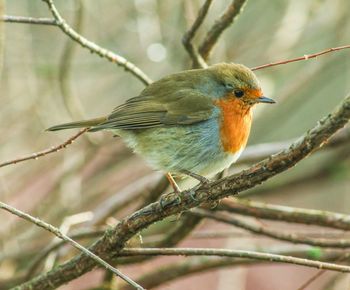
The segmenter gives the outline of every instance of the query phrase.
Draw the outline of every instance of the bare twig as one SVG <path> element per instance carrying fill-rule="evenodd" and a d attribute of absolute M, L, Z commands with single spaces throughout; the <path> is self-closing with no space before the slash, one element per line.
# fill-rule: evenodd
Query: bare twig
<path fill-rule="evenodd" d="M 320 269 L 343 272 L 350 272 L 350 266 L 341 265 L 330 263 L 317 261 L 289 256 L 267 253 L 251 251 L 241 250 L 213 249 L 215 248 L 124 248 L 120 253 L 120 255 L 145 255 L 158 256 L 162 255 L 169 256 L 212 256 L 229 257 L 244 258 L 260 260 L 281 263 L 293 264 L 298 265 Z"/>
<path fill-rule="evenodd" d="M 33 24 L 42 25 L 46 25 L 57 26 L 57 22 L 55 19 L 47 18 L 37 18 L 18 16 L 13 16 L 5 15 L 0 17 L 0 21 L 11 23 Z"/>
<path fill-rule="evenodd" d="M 41 151 L 22 157 L 0 163 L 0 167 L 4 167 L 5 166 L 19 163 L 25 161 L 39 158 L 48 154 L 53 153 L 65 148 L 72 143 L 89 129 L 90 128 L 84 128 L 64 142 L 56 146 L 54 146 L 48 149 Z"/>
<path fill-rule="evenodd" d="M 158 267 L 140 276 L 137 281 L 147 289 L 152 289 L 161 285 L 167 283 L 176 279 L 180 279 L 186 276 L 198 273 L 202 273 L 209 270 L 227 267 L 241 266 L 268 262 L 269 261 L 235 258 L 219 257 L 208 257 L 202 256 L 200 257 L 188 257 L 179 261 Z M 301 247 L 303 248 L 292 246 L 294 247 L 272 248 L 261 250 L 259 251 L 263 252 L 289 256 L 304 258 L 309 258 L 310 248 Z M 331 261 L 339 257 L 340 253 L 331 251 L 333 252 L 323 253 L 320 259 L 323 261 Z M 130 285 L 125 285 L 119 290 L 131 290 Z"/>
<path fill-rule="evenodd" d="M 208 66 L 205 61 L 199 53 L 197 49 L 193 46 L 192 41 L 197 31 L 203 22 L 208 12 L 210 6 L 212 2 L 212 0 L 206 0 L 201 8 L 198 13 L 198 15 L 196 19 L 189 30 L 185 33 L 182 39 L 182 42 L 189 54 L 192 59 L 193 63 L 193 68 L 205 68 Z"/>
<path fill-rule="evenodd" d="M 186 215 L 181 218 L 179 222 L 172 228 L 171 228 L 170 232 L 163 236 L 162 239 L 154 241 L 154 240 L 144 244 L 147 247 L 158 248 L 175 246 L 189 235 L 190 235 L 194 228 L 201 222 L 202 218 L 191 215 Z M 129 264 L 144 261 L 152 256 L 145 257 L 139 256 L 141 257 L 132 257 L 118 258 L 117 261 L 119 265 L 124 264 Z"/>
<path fill-rule="evenodd" d="M 241 172 L 195 188 L 178 193 L 171 193 L 163 195 L 162 202 L 159 201 L 151 204 L 123 219 L 114 228 L 107 230 L 104 236 L 96 242 L 90 249 L 102 258 L 107 260 L 117 257 L 127 241 L 140 231 L 153 223 L 161 220 L 171 215 L 177 214 L 187 209 L 195 207 L 205 202 L 211 201 L 215 201 L 228 196 L 233 195 L 253 187 L 290 168 L 319 148 L 336 132 L 346 124 L 350 118 L 350 94 L 343 101 L 339 107 L 326 117 L 320 120 L 317 125 L 302 136 L 299 140 L 295 142 L 287 149 Z M 43 289 L 53 289 L 91 270 L 96 264 L 84 255 L 78 255 L 60 266 L 25 283 L 20 285 L 17 289 L 34 289 L 38 290 Z"/>
<path fill-rule="evenodd" d="M 293 233 L 288 233 L 281 231 L 273 230 L 269 228 L 258 225 L 230 216 L 220 213 L 216 212 L 216 213 L 199 209 L 193 209 L 192 213 L 200 217 L 204 218 L 208 218 L 238 227 L 247 230 L 256 234 L 263 235 L 272 238 L 288 242 L 294 243 L 298 243 L 321 247 L 350 248 L 350 240 L 341 239 L 331 240 L 333 239 L 310 238 L 311 237 L 300 236 Z"/>
<path fill-rule="evenodd" d="M 50 232 L 59 238 L 65 241 L 82 252 L 87 256 L 93 260 L 98 264 L 99 264 L 115 274 L 138 290 L 145 290 L 141 286 L 112 266 L 98 256 L 81 245 L 63 233 L 57 228 L 37 218 L 33 217 L 29 215 L 0 201 L 0 208 L 5 210 L 17 216 L 38 226 Z"/>
<path fill-rule="evenodd" d="M 264 203 L 256 201 L 236 198 L 238 199 L 225 200 L 219 205 L 217 209 L 233 213 L 271 220 L 279 220 L 288 222 L 317 225 L 335 229 L 350 230 L 350 217 L 349 215 L 326 211 L 298 208 Z"/>
<path fill-rule="evenodd" d="M 142 82 L 146 85 L 150 84 L 152 81 L 143 71 L 134 64 L 130 62 L 125 58 L 106 49 L 99 46 L 95 43 L 85 38 L 72 29 L 68 24 L 62 17 L 56 8 L 52 0 L 43 0 L 48 6 L 51 12 L 57 23 L 57 26 L 67 35 L 72 39 L 78 43 L 83 47 L 100 56 L 107 59 L 112 62 L 122 67 L 127 71 L 131 73 Z"/>
<path fill-rule="evenodd" d="M 34 274 L 41 263 L 50 253 L 58 249 L 66 244 L 68 242 L 65 240 L 60 240 L 49 245 L 40 251 L 37 256 L 35 256 L 31 261 L 31 265 L 30 263 L 29 269 L 26 274 L 26 280 L 30 279 Z M 105 232 L 105 228 L 103 229 L 80 231 L 75 233 L 71 233 L 70 236 L 71 239 L 84 239 L 97 237 L 101 236 Z"/>
<path fill-rule="evenodd" d="M 343 45 L 345 46 L 334 47 L 336 48 L 331 48 L 324 50 L 323 51 L 311 54 L 307 54 L 303 56 L 287 60 L 285 60 L 274 62 L 267 64 L 262 65 L 251 68 L 251 70 L 258 70 L 263 69 L 269 67 L 281 65 L 304 60 L 308 60 L 326 54 L 336 51 L 347 49 L 349 49 L 350 47 L 350 45 Z"/>
<path fill-rule="evenodd" d="M 227 8 L 225 12 L 221 15 L 219 19 L 217 19 L 212 27 L 208 32 L 205 38 L 199 48 L 199 52 L 201 56 L 207 61 L 214 46 L 225 29 L 226 29 L 232 24 L 243 9 L 245 4 L 248 0 L 233 0 L 231 4 Z"/>

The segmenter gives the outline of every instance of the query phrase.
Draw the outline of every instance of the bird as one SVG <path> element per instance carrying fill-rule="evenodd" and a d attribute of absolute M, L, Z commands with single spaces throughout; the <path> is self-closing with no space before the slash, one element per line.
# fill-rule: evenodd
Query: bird
<path fill-rule="evenodd" d="M 259 103 L 274 104 L 274 100 L 264 96 L 260 83 L 253 71 L 241 64 L 231 63 L 218 63 L 206 68 L 186 70 L 166 76 L 152 83 L 141 91 L 139 95 L 131 98 L 115 108 L 109 115 L 93 119 L 61 124 L 48 128 L 48 132 L 76 128 L 88 128 L 89 133 L 104 130 L 112 131 L 114 135 L 120 136 L 126 144 L 143 157 L 154 169 L 164 171 L 175 192 L 181 191 L 173 176 L 190 176 L 204 183 L 217 174 L 227 168 L 238 159 L 247 144 L 252 122 L 252 108 Z"/>

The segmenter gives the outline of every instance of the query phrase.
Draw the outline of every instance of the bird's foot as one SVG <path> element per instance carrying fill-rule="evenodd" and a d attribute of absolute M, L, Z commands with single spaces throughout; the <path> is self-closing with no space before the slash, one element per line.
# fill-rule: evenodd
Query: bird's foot
<path fill-rule="evenodd" d="M 181 199 L 178 193 L 173 192 L 175 193 L 166 194 L 162 194 L 164 195 L 160 196 L 159 203 L 162 210 L 164 210 L 172 206 L 177 205 L 180 203 L 181 203 Z"/>

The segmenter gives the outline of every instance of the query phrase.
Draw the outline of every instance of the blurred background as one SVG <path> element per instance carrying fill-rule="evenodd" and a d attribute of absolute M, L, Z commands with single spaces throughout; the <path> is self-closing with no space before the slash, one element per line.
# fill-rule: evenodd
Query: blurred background
<path fill-rule="evenodd" d="M 91 118 L 106 114 L 128 98 L 136 96 L 145 86 L 129 73 L 81 47 L 72 41 L 55 26 L 1 23 L 1 50 L 0 162 L 36 152 L 63 142 L 76 132 L 68 131 L 54 133 L 45 131 L 49 126 L 82 118 Z M 71 233 L 112 224 L 144 203 L 147 195 L 162 178 L 161 173 L 152 171 L 142 159 L 125 147 L 122 141 L 108 133 L 100 132 L 83 136 L 66 149 L 39 159 L 0 168 L 0 199 Z M 181 43 L 182 36 L 193 22 L 203 1 L 139 0 L 125 1 L 99 0 L 56 0 L 57 7 L 69 24 L 87 38 L 127 58 L 156 80 L 167 74 L 190 68 L 191 62 Z M 252 67 L 273 61 L 291 58 L 350 43 L 350 2 L 346 0 L 262 0 L 247 2 L 243 12 L 219 40 L 209 62 L 237 62 Z M 335 107 L 350 91 L 350 59 L 348 51 L 340 51 L 310 60 L 256 71 L 266 95 L 277 100 L 278 105 L 257 107 L 249 145 L 288 141 L 301 135 Z M 257 200 L 284 205 L 350 213 L 350 142 L 334 148 L 314 154 L 289 171 L 242 195 Z M 269 264 L 216 269 L 161 284 L 158 289 L 212 289 L 259 290 L 295 289 L 317 271 L 295 266 Z M 20 279 L 43 247 L 52 242 L 52 235 L 5 212 L 0 212 L 0 289 L 7 289 L 16 279 Z M 179 245 L 202 247 L 246 248 L 283 245 L 270 239 L 250 235 L 241 230 L 236 230 L 231 236 L 223 238 L 188 238 Z M 6 0 L 1 5 L 7 15 L 39 17 L 52 17 L 44 1 L 20 0 Z M 350 289 L 350 276 L 328 273 L 307 289 Z M 92 289 L 99 286 L 107 275 L 101 270 L 96 270 L 59 289 Z M 207 17 L 193 43 L 199 44 L 208 30 L 232 1 L 214 1 Z M 134 278 L 152 269 L 184 258 L 163 258 L 120 268 Z M 36 272 L 45 271 L 76 253 L 65 246 L 61 251 L 43 260 Z M 176 219 L 152 226 L 146 235 L 158 236 L 164 234 L 177 223 Z M 204 221 L 194 232 L 219 230 L 227 233 L 234 228 Z M 230 170 L 237 171 L 250 164 L 241 162 Z M 286 228 L 286 224 L 267 222 L 275 227 Z M 339 278 L 329 288 L 325 288 L 335 277 Z M 315 229 L 320 233 L 327 234 L 328 229 Z M 301 231 L 306 227 L 290 227 Z M 339 238 L 348 234 L 340 231 Z M 90 244 L 95 237 L 85 242 Z M 316 230 L 307 226 L 308 231 Z M 142 190 L 147 193 L 137 195 Z"/>

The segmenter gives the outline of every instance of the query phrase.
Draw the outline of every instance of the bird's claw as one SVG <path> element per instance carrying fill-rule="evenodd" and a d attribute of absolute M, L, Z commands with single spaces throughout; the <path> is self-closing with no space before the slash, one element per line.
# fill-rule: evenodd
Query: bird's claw
<path fill-rule="evenodd" d="M 159 203 L 162 210 L 164 210 L 168 208 L 173 205 L 179 205 L 177 204 L 181 203 L 181 198 L 177 192 L 175 192 L 171 194 L 166 194 L 161 196 L 159 200 Z"/>

